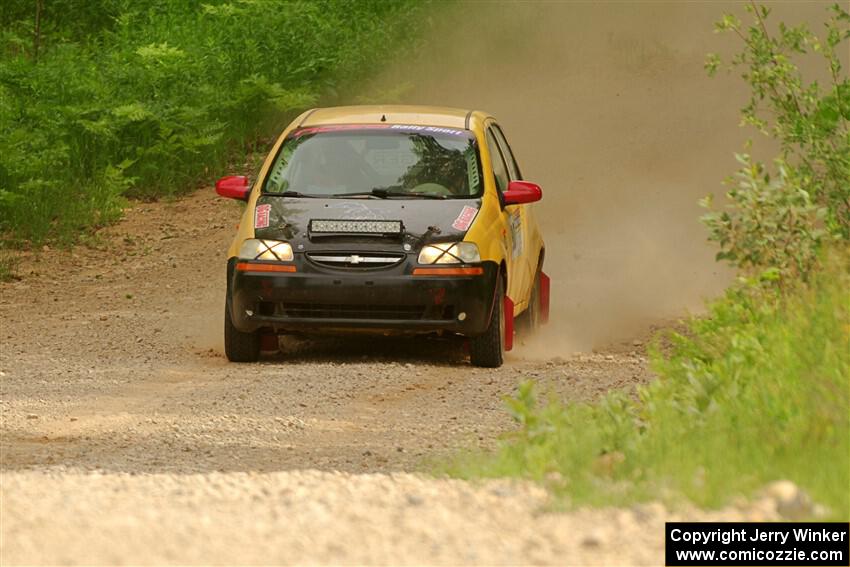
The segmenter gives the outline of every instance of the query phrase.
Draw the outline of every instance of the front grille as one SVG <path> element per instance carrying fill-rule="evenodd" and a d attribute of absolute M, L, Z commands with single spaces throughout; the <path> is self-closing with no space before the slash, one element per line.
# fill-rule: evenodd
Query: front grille
<path fill-rule="evenodd" d="M 398 253 L 374 253 L 371 252 L 362 254 L 338 253 L 308 253 L 307 257 L 314 263 L 321 266 L 340 269 L 370 269 L 391 267 L 400 263 L 404 260 L 405 255 Z"/>
<path fill-rule="evenodd" d="M 280 305 L 281 314 L 286 317 L 297 318 L 342 319 L 390 320 L 419 320 L 426 316 L 426 305 L 367 305 L 300 303 L 285 302 Z"/>

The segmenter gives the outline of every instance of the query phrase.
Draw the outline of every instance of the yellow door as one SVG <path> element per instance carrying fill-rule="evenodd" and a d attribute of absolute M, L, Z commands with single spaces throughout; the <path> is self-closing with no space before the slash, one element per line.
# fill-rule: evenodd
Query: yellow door
<path fill-rule="evenodd" d="M 526 249 L 528 241 L 524 205 L 513 205 L 502 208 L 501 218 L 507 246 L 506 262 L 508 270 L 508 295 L 514 302 L 520 310 L 524 308 L 529 294 L 529 272 Z M 489 153 L 497 189 L 501 193 L 505 191 L 511 179 L 511 173 L 508 166 L 511 162 L 507 160 L 501 149 L 497 140 L 497 134 L 492 127 L 492 124 L 488 124 L 485 133 Z"/>

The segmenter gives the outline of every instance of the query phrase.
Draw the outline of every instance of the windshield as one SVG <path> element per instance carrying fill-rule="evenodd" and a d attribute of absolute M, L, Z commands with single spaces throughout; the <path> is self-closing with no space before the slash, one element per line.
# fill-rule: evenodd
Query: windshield
<path fill-rule="evenodd" d="M 311 197 L 345 197 L 358 195 L 379 197 L 468 198 L 480 195 L 481 191 L 477 148 L 471 132 L 457 129 L 420 126 L 381 125 L 377 126 L 334 126 L 307 128 L 295 131 L 285 140 L 265 181 L 264 192 L 272 194 L 290 193 Z"/>

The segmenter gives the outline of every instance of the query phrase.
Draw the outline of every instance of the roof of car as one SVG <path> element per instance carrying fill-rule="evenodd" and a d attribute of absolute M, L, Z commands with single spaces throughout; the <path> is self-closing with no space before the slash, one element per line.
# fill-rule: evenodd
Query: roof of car
<path fill-rule="evenodd" d="M 405 124 L 454 128 L 469 128 L 470 117 L 474 114 L 481 114 L 467 110 L 447 107 L 403 105 L 364 105 L 360 106 L 345 106 L 313 109 L 302 120 L 299 126 L 303 127 L 334 124 Z"/>

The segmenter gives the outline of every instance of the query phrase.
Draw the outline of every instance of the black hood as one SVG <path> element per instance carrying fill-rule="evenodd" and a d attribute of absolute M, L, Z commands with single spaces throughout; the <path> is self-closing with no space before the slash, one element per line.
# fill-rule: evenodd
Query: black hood
<path fill-rule="evenodd" d="M 261 195 L 257 201 L 255 211 L 255 234 L 257 238 L 289 241 L 296 252 L 337 248 L 398 249 L 407 244 L 405 250 L 418 250 L 425 242 L 461 241 L 474 220 L 481 205 L 481 199 L 449 199 L 443 200 L 394 198 L 386 199 L 338 199 L 304 198 Z M 360 232 L 344 233 L 319 233 L 311 230 L 311 220 L 380 221 L 401 221 L 401 231 L 397 233 L 379 234 L 369 234 Z"/>

